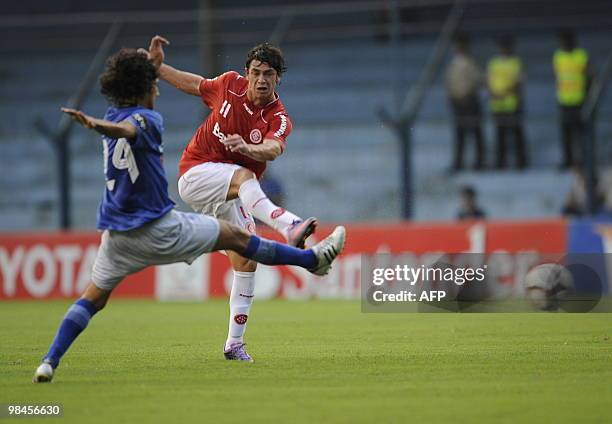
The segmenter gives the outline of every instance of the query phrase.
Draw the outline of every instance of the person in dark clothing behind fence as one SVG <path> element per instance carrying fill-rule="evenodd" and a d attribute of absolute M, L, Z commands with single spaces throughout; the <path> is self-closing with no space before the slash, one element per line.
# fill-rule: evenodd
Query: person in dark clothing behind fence
<path fill-rule="evenodd" d="M 477 193 L 474 187 L 468 185 L 461 188 L 460 193 L 460 209 L 457 215 L 457 220 L 483 219 L 486 217 L 486 213 L 479 207 L 477 200 Z"/>
<path fill-rule="evenodd" d="M 476 61 L 469 52 L 469 40 L 465 34 L 458 34 L 454 40 L 455 52 L 446 71 L 446 85 L 449 99 L 455 122 L 455 144 L 454 159 L 452 167 L 454 171 L 462 170 L 463 166 L 463 156 L 465 145 L 465 139 L 469 133 L 475 138 L 476 156 L 473 168 L 477 170 L 484 168 L 485 147 L 481 124 L 482 114 L 479 96 L 479 91 L 483 82 L 482 73 Z"/>

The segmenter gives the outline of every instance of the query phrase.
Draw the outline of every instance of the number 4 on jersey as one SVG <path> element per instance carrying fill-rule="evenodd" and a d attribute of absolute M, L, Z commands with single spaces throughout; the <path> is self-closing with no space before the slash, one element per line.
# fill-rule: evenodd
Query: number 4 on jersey
<path fill-rule="evenodd" d="M 121 138 L 117 140 L 112 157 L 112 165 L 118 170 L 122 170 L 127 169 L 130 179 L 133 184 L 136 181 L 140 174 L 135 159 L 133 152 L 129 143 L 126 138 Z M 103 139 L 104 151 L 104 172 L 107 179 L 107 187 L 110 192 L 114 189 L 115 181 L 114 179 L 109 179 L 108 170 L 108 163 L 109 151 L 108 140 Z"/>

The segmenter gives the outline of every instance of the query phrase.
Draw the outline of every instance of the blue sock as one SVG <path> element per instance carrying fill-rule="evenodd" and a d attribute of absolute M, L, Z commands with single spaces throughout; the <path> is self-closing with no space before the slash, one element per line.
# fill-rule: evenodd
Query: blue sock
<path fill-rule="evenodd" d="M 317 260 L 311 249 L 304 250 L 252 235 L 246 250 L 241 255 L 245 257 L 267 265 L 296 265 L 305 268 L 312 268 L 316 266 Z"/>
<path fill-rule="evenodd" d="M 53 368 L 57 367 L 61 358 L 76 338 L 87 326 L 89 321 L 97 311 L 93 303 L 85 299 L 78 299 L 68 310 L 48 351 L 43 360 L 49 362 Z"/>

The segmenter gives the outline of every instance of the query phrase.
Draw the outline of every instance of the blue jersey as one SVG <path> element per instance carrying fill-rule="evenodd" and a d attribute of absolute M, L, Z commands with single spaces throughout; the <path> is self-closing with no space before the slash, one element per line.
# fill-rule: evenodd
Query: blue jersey
<path fill-rule="evenodd" d="M 130 121 L 137 129 L 137 136 L 132 139 L 113 139 L 103 136 L 104 158 L 104 169 L 106 184 L 104 195 L 97 215 L 97 228 L 121 231 L 137 228 L 164 215 L 175 206 L 168 196 L 166 175 L 162 163 L 163 145 L 162 147 L 163 118 L 158 112 L 139 106 L 124 108 L 108 108 L 104 119 L 116 123 L 126 120 Z"/>

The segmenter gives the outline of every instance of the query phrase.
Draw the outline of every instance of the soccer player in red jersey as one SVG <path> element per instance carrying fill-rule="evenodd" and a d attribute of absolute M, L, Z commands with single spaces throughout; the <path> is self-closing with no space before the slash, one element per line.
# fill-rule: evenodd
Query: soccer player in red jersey
<path fill-rule="evenodd" d="M 163 46 L 170 43 L 162 37 L 154 36 L 149 47 L 149 57 L 159 68 L 160 78 L 187 94 L 198 96 L 212 111 L 197 130 L 184 151 L 179 166 L 179 194 L 195 211 L 229 221 L 254 233 L 255 227 L 254 216 L 282 234 L 290 245 L 303 248 L 307 237 L 315 231 L 318 221 L 313 217 L 304 220 L 271 202 L 261 189 L 258 180 L 265 170 L 267 162 L 275 159 L 282 154 L 292 127 L 291 121 L 275 90 L 286 68 L 281 50 L 269 44 L 256 45 L 247 55 L 244 76 L 232 70 L 212 79 L 176 69 L 164 63 Z M 228 250 L 227 254 L 234 270 L 234 277 L 230 298 L 230 311 L 229 332 L 224 351 L 226 359 L 251 360 L 244 350 L 243 338 L 253 298 L 256 263 Z"/>

